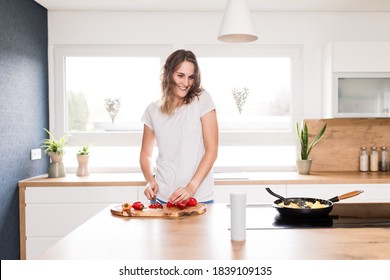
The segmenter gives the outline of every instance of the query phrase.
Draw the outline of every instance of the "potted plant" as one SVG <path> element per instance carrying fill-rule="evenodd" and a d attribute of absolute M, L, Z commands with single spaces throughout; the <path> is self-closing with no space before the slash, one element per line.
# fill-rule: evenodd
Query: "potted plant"
<path fill-rule="evenodd" d="M 64 147 L 70 136 L 69 135 L 65 135 L 59 139 L 56 139 L 52 133 L 48 130 L 44 128 L 44 130 L 48 133 L 49 137 L 49 138 L 43 140 L 42 143 L 41 147 L 44 148 L 44 153 L 48 154 L 51 158 L 52 162 L 57 163 L 62 163 L 62 160 L 64 152 Z"/>
<path fill-rule="evenodd" d="M 77 153 L 78 169 L 77 167 L 76 175 L 79 176 L 85 176 L 89 175 L 88 165 L 89 159 L 89 145 L 82 145 L 84 146 L 80 147 Z"/>
<path fill-rule="evenodd" d="M 309 155 L 314 146 L 319 143 L 323 136 L 326 130 L 327 126 L 327 124 L 324 125 L 321 130 L 315 137 L 311 143 L 309 145 L 309 131 L 306 123 L 302 122 L 301 128 L 298 123 L 297 121 L 296 126 L 296 130 L 298 138 L 300 142 L 301 148 L 299 160 L 297 160 L 297 169 L 299 174 L 303 174 L 307 175 L 310 174 L 312 160 L 309 157 Z"/>
<path fill-rule="evenodd" d="M 83 146 L 78 150 L 77 154 L 78 156 L 82 156 L 89 155 L 89 145 L 85 145 Z"/>
<path fill-rule="evenodd" d="M 65 170 L 63 165 L 63 161 L 64 147 L 70 136 L 67 134 L 58 139 L 56 139 L 52 133 L 48 130 L 44 128 L 44 130 L 48 133 L 49 137 L 43 140 L 41 147 L 44 148 L 44 152 L 50 156 L 51 164 L 50 162 L 49 176 L 50 178 L 57 177 L 65 177 Z"/>

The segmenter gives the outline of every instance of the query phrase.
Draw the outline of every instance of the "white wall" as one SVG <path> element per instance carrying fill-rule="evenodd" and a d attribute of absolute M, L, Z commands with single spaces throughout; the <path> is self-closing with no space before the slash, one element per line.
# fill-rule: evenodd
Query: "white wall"
<path fill-rule="evenodd" d="M 183 48 L 188 44 L 223 44 L 216 40 L 222 18 L 222 13 L 180 13 L 168 12 L 164 13 L 148 12 L 72 12 L 49 11 L 48 15 L 49 37 L 49 51 L 53 45 L 62 44 L 172 44 L 172 49 Z M 252 13 L 259 37 L 258 41 L 250 44 L 258 45 L 271 44 L 298 44 L 303 46 L 303 118 L 321 118 L 322 80 L 322 50 L 325 44 L 331 41 L 390 41 L 390 13 L 340 13 L 263 12 L 261 13 Z M 53 87 L 53 70 L 51 53 L 49 53 L 50 72 L 50 91 Z"/>

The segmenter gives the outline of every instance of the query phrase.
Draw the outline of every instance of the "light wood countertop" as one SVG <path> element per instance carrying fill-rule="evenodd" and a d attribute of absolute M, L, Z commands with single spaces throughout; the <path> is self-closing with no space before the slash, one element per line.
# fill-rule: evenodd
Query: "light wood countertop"
<path fill-rule="evenodd" d="M 110 213 L 110 206 L 73 231 L 47 250 L 39 259 L 69 259 L 78 260 L 85 259 L 92 260 L 101 259 L 108 260 L 113 259 L 122 260 L 127 259 L 148 260 L 165 259 L 172 260 L 176 259 L 187 260 L 261 259 L 274 260 L 324 260 L 328 259 L 337 260 L 362 259 L 371 260 L 390 259 L 390 228 L 322 228 L 300 229 L 275 229 L 247 230 L 246 240 L 242 242 L 232 242 L 230 237 L 229 224 L 230 213 L 225 204 L 208 205 L 207 213 L 197 216 L 188 216 L 174 219 L 154 218 L 136 218 L 115 216 Z"/>
<path fill-rule="evenodd" d="M 215 185 L 244 185 L 283 184 L 386 184 L 390 183 L 390 172 L 382 173 L 384 172 L 313 172 L 309 175 L 301 175 L 296 172 L 278 172 L 251 172 L 229 173 L 215 173 Z M 77 176 L 73 173 L 68 173 L 66 177 L 58 178 L 50 178 L 45 174 L 24 180 L 19 182 L 19 187 L 31 187 L 38 186 L 42 187 L 47 186 L 53 187 L 58 186 L 144 186 L 145 182 L 141 173 L 93 173 L 88 176 L 82 177 Z"/>

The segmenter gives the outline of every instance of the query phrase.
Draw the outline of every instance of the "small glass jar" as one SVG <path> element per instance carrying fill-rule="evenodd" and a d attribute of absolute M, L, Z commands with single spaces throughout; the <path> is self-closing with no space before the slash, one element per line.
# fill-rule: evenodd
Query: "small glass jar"
<path fill-rule="evenodd" d="M 362 146 L 360 150 L 360 171 L 362 171 L 364 172 L 369 170 L 369 158 L 367 148 L 364 146 Z"/>
<path fill-rule="evenodd" d="M 383 172 L 388 172 L 389 170 L 389 161 L 388 150 L 386 146 L 382 146 L 384 147 L 381 147 L 380 157 L 379 166 L 379 170 Z"/>
<path fill-rule="evenodd" d="M 371 147 L 370 160 L 370 171 L 374 172 L 378 171 L 379 167 L 378 168 L 379 158 L 379 154 L 376 146 L 372 146 L 374 147 Z"/>

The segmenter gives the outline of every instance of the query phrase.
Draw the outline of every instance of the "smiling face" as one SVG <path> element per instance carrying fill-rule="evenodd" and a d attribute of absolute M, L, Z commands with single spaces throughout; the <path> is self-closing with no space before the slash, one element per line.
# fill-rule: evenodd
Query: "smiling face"
<path fill-rule="evenodd" d="M 174 89 L 174 93 L 177 104 L 181 104 L 183 102 L 184 98 L 188 93 L 191 87 L 194 83 L 195 77 L 195 68 L 193 63 L 186 61 L 185 60 L 173 74 L 173 79 L 175 84 Z"/>
<path fill-rule="evenodd" d="M 162 97 L 160 103 L 161 112 L 168 114 L 168 115 L 174 112 L 175 108 L 179 107 L 183 104 L 187 104 L 191 103 L 194 97 L 198 96 L 203 89 L 201 85 L 201 77 L 199 68 L 196 57 L 191 51 L 181 49 L 172 53 L 167 59 L 163 69 L 161 78 L 162 84 Z"/>

